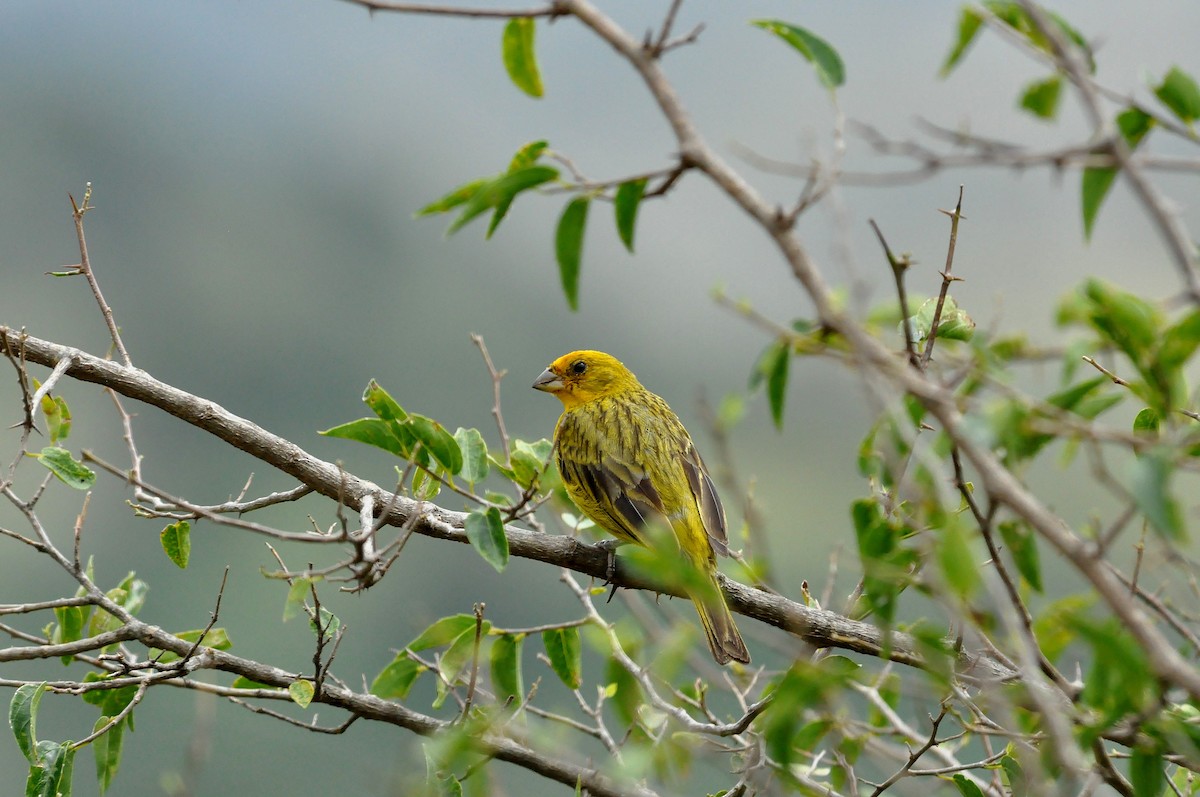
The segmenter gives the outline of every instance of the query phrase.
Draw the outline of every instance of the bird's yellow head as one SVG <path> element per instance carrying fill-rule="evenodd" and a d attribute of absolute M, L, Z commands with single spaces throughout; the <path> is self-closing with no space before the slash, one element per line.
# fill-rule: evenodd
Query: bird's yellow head
<path fill-rule="evenodd" d="M 580 350 L 564 355 L 552 362 L 533 384 L 532 388 L 551 393 L 560 399 L 567 410 L 597 399 L 610 397 L 629 390 L 641 388 L 636 378 L 619 360 L 601 351 Z"/>

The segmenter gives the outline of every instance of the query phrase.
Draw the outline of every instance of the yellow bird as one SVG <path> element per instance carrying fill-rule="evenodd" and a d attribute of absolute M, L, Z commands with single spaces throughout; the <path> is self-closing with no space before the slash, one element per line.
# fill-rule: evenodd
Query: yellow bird
<path fill-rule="evenodd" d="M 748 663 L 751 659 L 716 581 L 716 553 L 728 556 L 725 514 L 713 483 L 683 424 L 662 398 L 644 388 L 623 363 L 603 352 L 583 350 L 570 353 L 555 360 L 531 386 L 557 396 L 565 407 L 553 435 L 557 464 L 567 491 L 579 508 L 600 527 L 620 540 L 651 547 L 648 535 L 654 528 L 671 529 L 682 555 L 712 582 L 712 588 L 690 592 L 706 634 L 714 658 L 720 665 L 732 660 Z"/>

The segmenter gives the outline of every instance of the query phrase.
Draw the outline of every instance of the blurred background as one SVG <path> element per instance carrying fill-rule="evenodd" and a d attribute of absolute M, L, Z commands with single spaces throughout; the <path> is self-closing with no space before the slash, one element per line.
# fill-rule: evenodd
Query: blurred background
<path fill-rule="evenodd" d="M 760 329 L 711 301 L 716 286 L 784 324 L 811 311 L 806 298 L 762 233 L 700 177 L 688 174 L 667 199 L 643 204 L 633 256 L 617 240 L 607 204 L 593 207 L 585 241 L 579 312 L 566 308 L 554 262 L 553 231 L 564 197 L 521 197 L 492 241 L 483 241 L 484 220 L 446 239 L 447 217 L 413 219 L 413 212 L 463 182 L 500 171 L 521 144 L 544 137 L 592 179 L 610 179 L 669 166 L 674 142 L 632 69 L 572 20 L 539 24 L 537 46 L 547 96 L 533 101 L 512 86 L 499 59 L 502 22 L 376 14 L 333 0 L 155 3 L 14 0 L 0 7 L 0 323 L 103 355 L 108 336 L 85 281 L 44 275 L 79 260 L 67 196 L 95 187 L 86 229 L 92 261 L 136 365 L 384 485 L 394 480 L 391 461 L 360 445 L 316 436 L 317 431 L 366 414 L 359 398 L 368 379 L 377 378 L 406 407 L 454 426 L 477 426 L 495 444 L 490 381 L 468 334 L 481 333 L 506 378 L 502 397 L 509 432 L 531 440 L 551 434 L 559 403 L 527 387 L 550 360 L 574 348 L 607 349 L 674 405 L 704 451 L 711 446 L 698 405 L 743 390 L 765 338 Z M 807 27 L 838 48 L 848 81 L 837 95 L 842 113 L 899 139 L 918 137 L 917 119 L 1048 149 L 1079 140 L 1086 129 L 1073 96 L 1054 125 L 1017 111 L 1016 96 L 1044 70 L 987 32 L 949 80 L 936 75 L 957 30 L 957 3 L 685 2 L 676 29 L 707 25 L 697 44 L 671 53 L 665 67 L 707 139 L 769 197 L 789 204 L 801 183 L 758 171 L 739 155 L 746 152 L 802 164 L 831 156 L 834 109 L 806 62 L 748 20 L 775 17 Z M 912 186 L 841 189 L 799 221 L 806 242 L 830 283 L 865 288 L 875 303 L 890 298 L 890 275 L 866 220 L 879 222 L 895 250 L 913 253 L 910 291 L 929 295 L 938 289 L 949 223 L 936 209 L 952 207 L 960 184 L 967 187 L 955 266 L 957 300 L 984 329 L 1025 331 L 1054 343 L 1053 305 L 1087 273 L 1148 295 L 1169 295 L 1177 283 L 1156 234 L 1120 182 L 1106 202 L 1090 245 L 1083 242 L 1076 173 L 947 170 Z M 188 746 L 198 739 L 211 750 L 194 781 L 198 794 L 387 794 L 424 765 L 413 736 L 361 721 L 342 736 L 317 736 L 181 690 L 155 689 L 140 708 L 112 794 L 154 794 L 188 766 Z M 854 584 L 853 537 L 846 506 L 865 491 L 854 457 L 871 415 L 856 376 L 823 362 L 795 361 L 783 433 L 774 430 L 762 396 L 752 400 L 733 441 L 743 483 L 753 479 L 783 590 L 795 596 L 803 579 L 823 586 L 830 552 L 846 548 L 839 590 Z M 258 572 L 275 565 L 259 538 L 199 523 L 189 570 L 177 571 L 158 547 L 159 522 L 133 519 L 117 481 L 104 475 L 88 516 L 85 546 L 106 586 L 135 570 L 152 585 L 143 617 L 174 631 L 205 626 L 226 564 L 231 566 L 221 619 L 239 654 L 307 672 L 312 636 L 300 621 L 280 624 L 285 589 Z M 357 686 L 434 618 L 486 601 L 494 623 L 515 626 L 566 619 L 579 612 L 551 569 L 515 561 L 501 577 L 467 549 L 418 539 L 384 582 L 361 597 L 328 593 L 328 603 L 350 628 L 334 670 Z M 1139 97 L 1175 63 L 1195 74 L 1196 3 L 1077 0 L 1052 5 L 1097 45 L 1101 82 Z M 225 501 L 255 472 L 252 494 L 291 486 L 287 480 L 155 410 L 128 404 L 150 482 L 201 503 Z M 61 384 L 77 429 L 68 444 L 127 465 L 112 403 L 90 385 Z M 73 591 L 64 574 L 0 540 L 0 603 L 49 598 Z M 41 738 L 82 738 L 95 718 L 49 696 L 38 719 Z M 603 7 L 636 35 L 659 24 L 667 3 L 624 0 Z M 55 485 L 42 507 L 57 540 L 68 542 L 80 496 Z M 334 522 L 329 505 L 314 501 L 265 518 L 293 529 Z M 906 166 L 849 137 L 846 168 L 881 171 Z M 1158 176 L 1195 231 L 1194 182 Z M 15 785 L 26 765 L 10 739 L 0 744 L 0 774 Z M 506 794 L 564 793 L 503 768 Z M 19 419 L 12 374 L 0 378 L 3 427 Z M 76 762 L 76 794 L 95 794 L 89 751 Z M 2 678 L 45 677 L 45 668 L 5 665 Z M 0 461 L 9 462 L 17 432 L 0 432 Z M 1058 510 L 1082 518 L 1092 506 L 1083 498 Z M 283 549 L 293 568 L 320 553 Z M 20 529 L 20 520 L 5 504 L 0 524 Z M 549 671 L 527 659 L 526 680 Z M 38 475 L 25 466 L 22 490 Z"/>

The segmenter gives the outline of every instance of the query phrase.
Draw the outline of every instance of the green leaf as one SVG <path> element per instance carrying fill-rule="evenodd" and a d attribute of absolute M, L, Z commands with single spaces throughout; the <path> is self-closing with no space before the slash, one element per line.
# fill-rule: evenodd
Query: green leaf
<path fill-rule="evenodd" d="M 979 585 L 979 568 L 976 558 L 972 552 L 960 523 L 950 521 L 940 532 L 937 547 L 937 555 L 942 574 L 948 586 L 962 599 L 969 599 Z"/>
<path fill-rule="evenodd" d="M 480 178 L 457 187 L 447 194 L 422 208 L 413 215 L 417 218 L 447 212 L 469 201 L 485 186 L 491 182 L 493 178 Z"/>
<path fill-rule="evenodd" d="M 1129 774 L 1135 797 L 1160 797 L 1163 793 L 1165 786 L 1164 761 L 1162 752 L 1156 749 L 1146 750 L 1136 746 L 1132 751 Z"/>
<path fill-rule="evenodd" d="M 511 202 L 515 196 L 558 177 L 559 173 L 557 169 L 543 165 L 533 165 L 511 171 L 489 180 L 475 192 L 473 196 L 466 202 L 459 216 L 447 230 L 447 235 L 452 235 L 479 215 L 489 210 Z"/>
<path fill-rule="evenodd" d="M 466 630 L 453 640 L 438 662 L 441 679 L 444 684 L 452 684 L 457 679 L 473 656 L 475 650 L 476 636 L 475 622 L 472 627 Z M 480 629 L 480 635 L 487 634 L 491 626 L 490 621 L 484 621 Z"/>
<path fill-rule="evenodd" d="M 1020 99 L 1020 107 L 1041 119 L 1053 119 L 1057 112 L 1061 95 L 1062 79 L 1058 74 L 1049 78 L 1029 84 Z"/>
<path fill-rule="evenodd" d="M 482 435 L 478 429 L 459 427 L 454 434 L 454 438 L 463 456 L 463 466 L 459 473 L 464 480 L 473 485 L 482 481 L 487 477 L 489 470 L 487 446 Z"/>
<path fill-rule="evenodd" d="M 52 396 L 48 393 L 43 395 L 40 404 L 40 408 L 47 422 L 49 436 L 52 446 L 65 439 L 69 436 L 71 426 L 71 413 L 65 400 L 59 396 Z M 41 388 L 41 383 L 34 379 L 33 381 L 35 390 Z"/>
<path fill-rule="evenodd" d="M 524 489 L 530 488 L 536 480 L 546 472 L 553 446 L 550 440 L 544 438 L 532 443 L 518 439 L 511 442 L 510 459 L 512 477 L 516 483 Z"/>
<path fill-rule="evenodd" d="M 940 70 L 940 76 L 944 78 L 957 66 L 976 37 L 983 22 L 983 18 L 979 13 L 969 6 L 963 6 L 960 12 L 957 36 Z"/>
<path fill-rule="evenodd" d="M 548 147 L 548 141 L 540 140 L 525 144 L 514 155 L 508 168 L 509 173 L 534 165 Z M 485 238 L 490 240 L 496 230 L 507 214 L 515 197 L 515 194 L 501 198 L 496 205 L 486 233 Z"/>
<path fill-rule="evenodd" d="M 465 529 L 469 542 L 479 555 L 498 572 L 503 572 L 508 562 L 509 556 L 508 542 L 499 510 L 493 506 L 484 511 L 477 510 L 468 514 L 465 520 Z"/>
<path fill-rule="evenodd" d="M 31 768 L 27 779 L 25 793 L 26 797 L 70 797 L 75 750 L 72 742 L 57 743 L 46 741 L 38 744 L 37 756 L 39 763 Z"/>
<path fill-rule="evenodd" d="M 534 165 L 548 148 L 548 141 L 544 140 L 535 140 L 524 145 L 516 152 L 510 162 L 508 171 L 514 171 L 529 166 Z"/>
<path fill-rule="evenodd" d="M 984 797 L 980 787 L 961 773 L 955 773 L 953 776 L 953 781 L 959 792 L 962 797 Z"/>
<path fill-rule="evenodd" d="M 30 764 L 36 764 L 36 715 L 40 701 L 46 690 L 46 682 L 36 684 L 24 684 L 17 688 L 10 703 L 9 712 L 9 723 L 19 748 Z"/>
<path fill-rule="evenodd" d="M 169 559 L 181 569 L 187 569 L 190 555 L 190 523 L 186 520 L 181 520 L 165 527 L 160 533 L 160 542 Z"/>
<path fill-rule="evenodd" d="M 1136 458 L 1132 464 L 1131 484 L 1130 488 L 1136 505 L 1155 529 L 1167 537 L 1178 541 L 1184 538 L 1185 532 L 1179 506 L 1169 492 L 1169 481 L 1174 469 L 1168 452 L 1156 449 Z"/>
<path fill-rule="evenodd" d="M 323 606 L 319 610 L 319 617 L 320 619 L 319 626 L 316 618 L 310 618 L 309 623 L 310 630 L 319 638 L 323 634 L 326 640 L 332 639 L 337 633 L 341 626 L 341 622 L 339 618 Z"/>
<path fill-rule="evenodd" d="M 77 490 L 89 490 L 94 486 L 96 479 L 95 473 L 80 462 L 74 459 L 69 451 L 55 446 L 44 447 L 36 457 L 40 463 L 46 467 L 63 483 Z"/>
<path fill-rule="evenodd" d="M 119 768 L 123 743 L 123 735 L 125 728 L 125 722 L 119 722 L 103 734 L 91 742 L 92 746 L 98 784 L 101 795 L 107 791 L 115 777 Z M 93 726 L 93 732 L 98 731 L 111 721 L 111 717 L 102 715 Z"/>
<path fill-rule="evenodd" d="M 646 177 L 624 182 L 619 185 L 615 195 L 614 204 L 616 225 L 621 240 L 629 252 L 634 252 L 634 243 L 635 226 L 638 213 L 648 181 Z"/>
<path fill-rule="evenodd" d="M 231 688 L 238 689 L 248 689 L 259 690 L 263 689 L 270 690 L 278 689 L 278 687 L 261 682 L 255 681 L 244 676 L 238 676 L 231 685 Z"/>
<path fill-rule="evenodd" d="M 145 603 L 146 595 L 149 588 L 145 581 L 136 578 L 135 573 L 131 571 L 126 576 L 118 585 L 117 589 L 123 591 L 123 596 L 117 599 L 121 606 L 131 613 L 136 615 Z"/>
<path fill-rule="evenodd" d="M 750 381 L 750 388 L 754 389 L 765 380 L 768 400 L 773 420 L 777 428 L 782 429 L 791 349 L 787 340 L 777 340 L 766 348 L 760 357 Z"/>
<path fill-rule="evenodd" d="M 409 452 L 394 433 L 392 423 L 376 418 L 363 418 L 318 432 L 320 435 L 352 440 L 377 447 L 401 457 L 408 458 Z"/>
<path fill-rule="evenodd" d="M 1085 239 L 1090 239 L 1096 216 L 1116 176 L 1116 169 L 1109 167 L 1089 167 L 1084 169 L 1082 177 L 1081 194 Z"/>
<path fill-rule="evenodd" d="M 381 420 L 402 422 L 407 420 L 408 415 L 393 397 L 372 378 L 363 392 L 362 399 Z"/>
<path fill-rule="evenodd" d="M 502 38 L 502 51 L 503 61 L 510 78 L 517 87 L 531 97 L 538 98 L 543 96 L 544 90 L 538 67 L 534 45 L 536 25 L 534 17 L 517 17 L 509 21 L 505 27 Z"/>
<path fill-rule="evenodd" d="M 1040 560 L 1035 536 L 1026 523 L 1015 521 L 1007 521 L 999 524 L 1000 535 L 1020 574 L 1031 587 L 1040 594 L 1043 590 L 1040 568 Z"/>
<path fill-rule="evenodd" d="M 291 700 L 302 708 L 307 708 L 310 704 L 315 694 L 315 690 L 313 682 L 305 679 L 299 679 L 288 685 L 288 692 Z"/>
<path fill-rule="evenodd" d="M 497 701 L 503 704 L 510 701 L 519 703 L 524 696 L 521 662 L 521 652 L 525 636 L 524 634 L 502 634 L 494 639 L 490 654 L 491 679 Z"/>
<path fill-rule="evenodd" d="M 570 201 L 566 206 L 559 220 L 556 232 L 555 245 L 556 258 L 559 268 L 561 284 L 569 306 L 574 311 L 578 311 L 578 293 L 582 248 L 590 198 L 581 196 Z"/>
<path fill-rule="evenodd" d="M 441 491 L 441 482 L 435 477 L 422 470 L 418 470 L 412 474 L 412 492 L 415 498 L 422 501 L 429 501 L 436 497 Z"/>
<path fill-rule="evenodd" d="M 1148 436 L 1154 438 L 1158 438 L 1161 419 L 1159 413 L 1155 410 L 1151 408 L 1143 408 L 1135 418 L 1133 425 L 1133 430 L 1135 434 Z"/>
<path fill-rule="evenodd" d="M 582 682 L 582 651 L 579 633 L 576 627 L 546 630 L 542 634 L 543 644 L 553 670 L 569 689 L 578 689 Z"/>
<path fill-rule="evenodd" d="M 289 587 L 285 602 L 282 619 L 285 622 L 297 616 L 304 608 L 305 602 L 311 594 L 313 584 L 317 581 L 323 580 L 321 576 L 311 577 L 298 577 L 293 580 Z"/>
<path fill-rule="evenodd" d="M 1157 357 L 1158 363 L 1162 368 L 1171 371 L 1177 371 L 1192 358 L 1200 342 L 1200 310 L 1189 313 L 1166 330 L 1162 337 Z"/>
<path fill-rule="evenodd" d="M 424 447 L 442 467 L 452 474 L 457 474 L 463 468 L 463 456 L 454 437 L 437 421 L 421 415 L 410 413 L 407 425 Z"/>
<path fill-rule="evenodd" d="M 408 658 L 405 654 L 401 653 L 378 674 L 372 683 L 370 689 L 370 693 L 385 699 L 402 699 L 406 698 L 418 677 L 429 668 Z"/>
<path fill-rule="evenodd" d="M 416 652 L 426 649 L 448 644 L 469 628 L 474 628 L 476 621 L 473 615 L 460 614 L 441 618 L 424 630 L 419 636 L 407 645 L 406 649 Z"/>
<path fill-rule="evenodd" d="M 789 44 L 815 67 L 819 80 L 826 88 L 835 89 L 844 83 L 845 69 L 841 58 L 835 49 L 824 40 L 806 29 L 778 20 L 753 20 L 751 24 L 774 34 Z"/>
<path fill-rule="evenodd" d="M 952 296 L 947 296 L 943 303 L 938 325 L 937 338 L 944 340 L 953 340 L 966 341 L 972 339 L 976 324 L 965 311 L 961 310 Z M 922 303 L 916 314 L 909 319 L 914 343 L 924 342 L 929 336 L 937 310 L 937 298 L 931 298 Z M 902 321 L 898 328 L 902 339 L 904 334 L 904 325 Z"/>
<path fill-rule="evenodd" d="M 1192 76 L 1173 65 L 1160 85 L 1154 88 L 1154 93 L 1180 120 L 1189 125 L 1200 116 L 1200 89 Z"/>
<path fill-rule="evenodd" d="M 1116 169 L 1112 167 L 1088 167 L 1083 170 L 1081 196 L 1085 238 L 1090 239 L 1096 216 L 1116 177 Z M 1119 114 L 1116 119 L 1118 129 L 1131 151 L 1135 149 L 1154 124 L 1154 120 L 1142 111 L 1131 108 Z"/>
<path fill-rule="evenodd" d="M 200 646 L 219 650 L 227 650 L 232 647 L 232 643 L 225 628 L 221 627 L 211 628 L 206 635 L 203 629 L 198 629 L 177 633 L 176 636 L 185 642 L 194 644 L 203 637 L 203 641 Z M 152 648 L 150 652 L 150 658 L 155 658 L 161 663 L 169 663 L 177 660 L 181 657 L 173 652 L 160 650 Z"/>

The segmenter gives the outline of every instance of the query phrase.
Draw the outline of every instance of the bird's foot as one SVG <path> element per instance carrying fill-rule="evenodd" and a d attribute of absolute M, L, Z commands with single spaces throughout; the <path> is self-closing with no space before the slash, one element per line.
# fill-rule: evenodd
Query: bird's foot
<path fill-rule="evenodd" d="M 616 552 L 619 547 L 624 544 L 624 541 L 614 538 L 608 538 L 596 542 L 594 545 L 604 551 L 607 557 L 605 571 L 605 583 L 611 586 L 610 593 L 606 602 L 610 602 L 615 592 L 617 586 L 614 581 L 616 573 Z"/>

